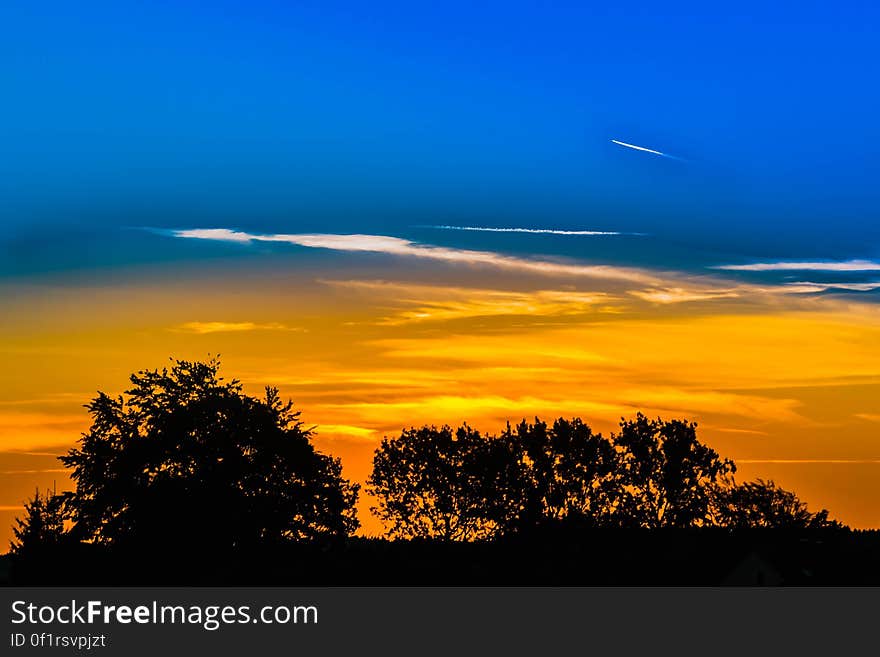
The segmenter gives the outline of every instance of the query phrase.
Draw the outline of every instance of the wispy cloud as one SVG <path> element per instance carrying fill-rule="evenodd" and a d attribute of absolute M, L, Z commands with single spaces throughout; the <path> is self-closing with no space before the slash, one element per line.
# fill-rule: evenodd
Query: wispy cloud
<path fill-rule="evenodd" d="M 32 474 L 57 473 L 67 473 L 70 471 L 65 468 L 47 468 L 45 469 L 30 469 L 8 470 L 0 471 L 0 475 L 9 475 Z"/>
<path fill-rule="evenodd" d="M 647 285 L 656 285 L 661 282 L 659 278 L 640 269 L 605 265 L 588 265 L 542 259 L 534 259 L 505 255 L 495 252 L 452 248 L 423 244 L 392 236 L 361 234 L 255 234 L 227 229 L 208 229 L 172 230 L 171 235 L 182 238 L 227 241 L 245 244 L 253 242 L 285 243 L 299 246 L 349 252 L 383 253 L 389 255 L 420 258 L 453 263 L 500 268 L 535 274 L 586 277 L 634 282 Z"/>
<path fill-rule="evenodd" d="M 343 436 L 347 436 L 352 438 L 365 439 L 373 439 L 376 432 L 373 429 L 349 425 L 322 424 L 317 426 L 315 433 L 320 436 L 330 435 Z"/>
<path fill-rule="evenodd" d="M 662 304 L 668 304 L 731 298 L 740 298 L 740 292 L 735 289 L 684 288 L 680 287 L 667 288 L 655 288 L 631 291 L 628 293 L 647 302 Z"/>
<path fill-rule="evenodd" d="M 83 418 L 80 414 L 58 414 L 34 412 L 24 412 L 20 413 L 10 412 L 5 412 L 0 418 L 0 437 L 5 428 L 16 429 L 26 429 L 32 427 L 57 426 L 61 427 L 78 426 L 82 424 Z M 9 447 L 4 444 L 4 448 Z"/>
<path fill-rule="evenodd" d="M 495 394 L 467 395 L 443 394 L 379 401 L 348 401 L 337 404 L 326 404 L 325 408 L 352 411 L 371 422 L 380 423 L 388 418 L 423 414 L 429 417 L 456 417 L 465 419 L 477 413 L 493 415 L 497 417 L 529 417 L 538 414 L 614 417 L 633 414 L 639 410 L 654 414 L 690 415 L 708 413 L 720 413 L 732 416 L 760 419 L 771 413 L 785 421 L 803 424 L 805 420 L 794 411 L 795 400 L 763 398 L 753 396 L 681 390 L 654 397 L 646 391 L 643 397 L 633 398 L 624 391 L 613 391 L 601 398 L 593 398 Z"/>
<path fill-rule="evenodd" d="M 730 264 L 714 266 L 714 269 L 733 271 L 750 271 L 755 272 L 778 271 L 828 271 L 845 272 L 880 271 L 880 262 L 869 260 L 862 260 L 856 259 L 845 261 L 792 261 L 768 262 L 734 265 Z"/>
<path fill-rule="evenodd" d="M 0 416 L 0 442 L 4 453 L 14 452 L 20 453 L 71 444 L 88 425 L 88 416 L 83 414 L 59 414 L 38 412 L 22 413 L 4 411 Z"/>
<path fill-rule="evenodd" d="M 241 332 L 267 330 L 284 331 L 290 331 L 303 330 L 296 328 L 292 328 L 280 323 L 269 323 L 261 324 L 250 322 L 216 322 L 188 322 L 174 327 L 173 330 L 181 332 L 186 332 L 198 334 L 208 334 L 228 332 Z"/>
<path fill-rule="evenodd" d="M 566 236 L 609 236 L 632 235 L 641 235 L 638 233 L 627 233 L 616 231 L 574 230 L 547 229 L 537 228 L 503 227 L 456 226 L 447 225 L 434 225 L 428 227 L 433 229 L 444 230 L 467 231 L 499 233 L 509 233 L 542 234 Z"/>
<path fill-rule="evenodd" d="M 404 307 L 394 315 L 382 319 L 381 324 L 397 325 L 409 322 L 430 321 L 445 321 L 475 317 L 508 316 L 535 316 L 544 318 L 563 315 L 575 315 L 591 312 L 605 313 L 616 298 L 605 293 L 563 290 L 508 291 L 504 290 L 402 283 L 378 280 L 320 280 L 324 284 L 353 289 L 364 289 L 390 298 L 393 304 Z"/>
<path fill-rule="evenodd" d="M 880 282 L 852 283 L 829 283 L 817 282 L 802 281 L 787 283 L 785 287 L 797 287 L 803 292 L 811 292 L 816 293 L 831 290 L 842 290 L 849 291 L 868 292 L 880 289 Z"/>
<path fill-rule="evenodd" d="M 158 230 L 155 232 L 168 233 L 178 237 L 222 241 L 229 241 L 241 243 L 250 243 L 255 237 L 243 232 L 219 228 L 209 228 L 207 229 L 198 229 L 176 230 L 168 231 Z"/>
<path fill-rule="evenodd" d="M 496 268 L 530 274 L 563 277 L 589 278 L 639 286 L 637 290 L 628 290 L 630 295 L 651 303 L 664 304 L 740 298 L 754 300 L 761 296 L 771 298 L 780 295 L 803 295 L 816 294 L 837 288 L 846 289 L 838 285 L 807 283 L 788 283 L 757 285 L 737 284 L 709 276 L 698 276 L 677 272 L 655 272 L 641 268 L 601 264 L 583 264 L 578 262 L 508 255 L 496 252 L 445 247 L 421 243 L 393 236 L 364 234 L 259 234 L 222 228 L 165 231 L 178 238 L 233 242 L 245 245 L 253 243 L 276 243 L 346 252 L 379 253 L 400 257 L 418 258 L 453 264 Z M 715 266 L 714 269 L 736 271 L 765 271 L 794 269 L 823 268 L 829 271 L 863 271 L 880 268 L 880 263 L 862 259 L 843 262 L 786 262 Z M 206 332 L 221 330 L 255 330 L 262 327 L 243 324 L 237 329 L 209 328 Z M 860 289 L 861 284 L 848 284 L 852 290 Z"/>
<path fill-rule="evenodd" d="M 656 386 L 649 389 L 636 389 L 619 393 L 630 401 L 632 407 L 654 409 L 676 414 L 700 413 L 724 414 L 760 420 L 771 417 L 778 421 L 802 423 L 806 420 L 798 411 L 802 404 L 798 399 L 776 398 L 757 395 L 714 390 L 698 390 L 686 388 L 664 388 Z"/>
<path fill-rule="evenodd" d="M 811 295 L 833 290 L 869 291 L 880 287 L 880 284 L 858 284 L 844 285 L 801 282 L 784 283 L 779 285 L 759 285 L 743 284 L 725 287 L 721 281 L 717 281 L 718 286 L 702 285 L 698 282 L 685 286 L 650 288 L 638 290 L 629 290 L 629 294 L 648 302 L 658 304 L 671 304 L 724 299 L 748 299 L 754 301 L 760 297 L 771 298 L 781 295 Z"/>
<path fill-rule="evenodd" d="M 739 434 L 750 436 L 752 435 L 763 436 L 769 435 L 764 431 L 753 429 L 749 429 L 729 427 L 714 427 L 704 424 L 701 426 L 705 429 L 710 429 L 711 431 L 724 433 Z"/>
<path fill-rule="evenodd" d="M 741 464 L 837 464 L 841 465 L 854 464 L 880 464 L 880 459 L 736 459 L 736 463 Z"/>

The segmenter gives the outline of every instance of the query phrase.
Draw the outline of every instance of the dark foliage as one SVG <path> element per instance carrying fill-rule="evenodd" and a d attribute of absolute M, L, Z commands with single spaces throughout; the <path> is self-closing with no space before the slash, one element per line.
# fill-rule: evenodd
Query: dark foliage
<path fill-rule="evenodd" d="M 224 551 L 280 541 L 304 541 L 342 538 L 358 528 L 354 508 L 359 488 L 342 478 L 340 461 L 317 452 L 290 402 L 281 402 L 277 390 L 269 388 L 262 400 L 245 394 L 239 381 L 225 381 L 218 375 L 219 361 L 206 363 L 175 362 L 169 370 L 140 372 L 131 376 L 132 388 L 116 399 L 101 392 L 87 407 L 93 419 L 91 429 L 61 461 L 70 469 L 77 489 L 47 503 L 52 508 L 61 505 L 72 523 L 70 534 L 76 540 L 141 549 L 170 546 L 178 552 Z M 20 531 L 32 533 L 30 517 Z"/>
<path fill-rule="evenodd" d="M 470 540 L 533 532 L 560 525 L 581 528 L 689 528 L 713 525 L 713 501 L 724 476 L 735 471 L 734 464 L 697 440 L 695 423 L 652 420 L 640 414 L 632 421 L 621 420 L 620 432 L 606 439 L 580 420 L 559 418 L 551 425 L 538 420 L 507 427 L 498 438 L 482 435 L 466 426 L 457 429 L 428 427 L 406 430 L 396 439 L 384 439 L 375 456 L 370 492 L 378 498 L 377 514 L 388 524 L 390 537 Z"/>
<path fill-rule="evenodd" d="M 783 529 L 814 529 L 841 528 L 840 523 L 829 519 L 829 512 L 824 509 L 814 513 L 810 512 L 805 504 L 792 492 L 780 488 L 772 481 L 758 480 L 737 485 L 733 480 L 719 487 L 713 505 L 716 524 L 733 529 L 758 528 Z"/>
<path fill-rule="evenodd" d="M 506 495 L 509 511 L 504 533 L 526 531 L 546 525 L 563 522 L 584 527 L 604 526 L 611 524 L 620 492 L 619 484 L 614 475 L 618 467 L 618 456 L 611 442 L 600 434 L 596 434 L 578 418 L 570 420 L 559 418 L 550 426 L 536 418 L 534 424 L 524 421 L 514 427 L 508 425 L 500 438 L 507 446 L 506 454 L 513 459 L 512 471 L 516 474 L 508 479 L 508 489 L 497 491 Z"/>
<path fill-rule="evenodd" d="M 62 497 L 48 492 L 42 496 L 37 489 L 33 498 L 25 503 L 25 514 L 23 518 L 17 518 L 13 527 L 14 538 L 10 545 L 10 551 L 13 555 L 32 557 L 44 552 L 49 552 L 64 543 L 68 539 L 65 530 L 65 524 L 66 514 Z"/>
<path fill-rule="evenodd" d="M 499 498 L 496 485 L 504 475 L 503 445 L 497 441 L 484 438 L 476 431 L 465 425 L 454 431 L 448 426 L 404 430 L 397 439 L 384 439 L 375 454 L 368 491 L 377 497 L 378 505 L 373 510 L 388 526 L 389 535 L 396 538 L 437 538 L 469 541 L 487 538 L 494 534 L 505 511 L 504 501 Z"/>
<path fill-rule="evenodd" d="M 711 503 L 716 484 L 723 476 L 736 470 L 733 461 L 720 458 L 715 451 L 697 440 L 695 423 L 678 420 L 667 421 L 652 420 L 639 413 L 633 421 L 622 420 L 619 433 L 612 438 L 619 455 L 617 475 L 624 490 L 617 515 L 623 524 L 653 529 L 662 527 L 683 528 L 707 525 L 711 522 Z"/>

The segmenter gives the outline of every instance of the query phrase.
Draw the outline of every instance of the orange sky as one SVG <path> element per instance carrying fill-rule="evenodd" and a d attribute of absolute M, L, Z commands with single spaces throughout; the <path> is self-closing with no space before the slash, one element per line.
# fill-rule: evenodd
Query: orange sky
<path fill-rule="evenodd" d="M 873 305 L 731 286 L 724 281 L 663 274 L 648 276 L 519 271 L 510 266 L 432 262 L 413 265 L 404 257 L 390 256 L 381 262 L 354 255 L 342 274 L 331 266 L 288 272 L 222 262 L 197 270 L 134 269 L 109 281 L 43 279 L 6 283 L 0 291 L 0 349 L 5 374 L 0 384 L 0 539 L 6 544 L 13 515 L 35 487 L 66 486 L 66 478 L 54 456 L 70 447 L 89 420 L 82 406 L 97 390 L 120 393 L 133 370 L 163 366 L 169 357 L 199 359 L 220 352 L 226 376 L 240 378 L 252 393 L 271 383 L 293 398 L 307 423 L 318 425 L 318 447 L 343 458 L 347 477 L 363 481 L 378 440 L 408 424 L 465 422 L 494 433 L 509 419 L 579 415 L 603 432 L 634 412 L 697 419 L 701 438 L 739 463 L 741 478 L 769 477 L 854 527 L 880 526 L 880 313 Z M 360 516 L 368 534 L 381 530 L 363 503 Z"/>

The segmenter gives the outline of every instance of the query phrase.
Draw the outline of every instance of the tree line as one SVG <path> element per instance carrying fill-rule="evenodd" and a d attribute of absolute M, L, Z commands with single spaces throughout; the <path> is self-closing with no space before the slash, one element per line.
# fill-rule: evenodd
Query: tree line
<path fill-rule="evenodd" d="M 59 459 L 70 471 L 75 490 L 34 496 L 13 528 L 12 553 L 20 555 L 77 543 L 144 549 L 173 542 L 181 549 L 244 550 L 274 544 L 334 542 L 352 535 L 360 527 L 355 510 L 361 487 L 343 477 L 340 460 L 317 451 L 299 413 L 270 386 L 261 398 L 245 394 L 241 382 L 221 377 L 219 359 L 204 362 L 174 361 L 169 369 L 140 371 L 130 376 L 131 388 L 115 398 L 101 392 L 86 405 L 93 422 L 74 448 Z M 769 481 L 735 482 L 736 465 L 698 440 L 695 422 L 655 419 L 638 414 L 609 436 L 594 432 L 579 418 L 509 424 L 498 436 L 483 434 L 467 425 L 411 428 L 380 442 L 366 488 L 376 501 L 372 510 L 384 522 L 387 538 L 487 541 L 560 527 L 579 529 L 634 528 L 825 529 L 842 527 L 823 510 L 811 513 L 798 497 Z"/>
<path fill-rule="evenodd" d="M 620 421 L 619 431 L 608 437 L 595 433 L 580 419 L 559 418 L 551 425 L 539 420 L 510 425 L 497 437 L 483 435 L 465 424 L 454 431 L 448 426 L 404 430 L 399 437 L 384 439 L 375 454 L 368 489 L 379 501 L 373 510 L 385 523 L 390 537 L 475 541 L 559 526 L 589 529 L 600 528 L 684 529 L 701 527 L 803 529 L 840 527 L 824 510 L 812 514 L 797 496 L 769 481 L 735 482 L 736 464 L 698 441 L 695 422 L 651 419 L 639 413 L 635 419 Z"/>

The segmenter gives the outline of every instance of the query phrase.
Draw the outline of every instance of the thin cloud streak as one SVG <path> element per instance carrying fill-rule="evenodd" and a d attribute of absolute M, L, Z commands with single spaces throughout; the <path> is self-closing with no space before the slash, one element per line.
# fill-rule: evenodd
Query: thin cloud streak
<path fill-rule="evenodd" d="M 254 242 L 285 243 L 300 246 L 349 252 L 382 253 L 390 255 L 413 257 L 453 263 L 486 266 L 544 275 L 587 277 L 630 282 L 653 286 L 662 285 L 662 280 L 639 269 L 605 265 L 584 265 L 503 255 L 496 252 L 449 248 L 417 243 L 403 238 L 380 235 L 357 234 L 254 234 L 221 228 L 180 230 L 170 231 L 173 236 L 181 238 L 225 241 L 246 244 Z"/>
<path fill-rule="evenodd" d="M 55 473 L 67 473 L 70 471 L 65 468 L 49 468 L 47 469 L 28 469 L 10 470 L 0 471 L 0 475 L 9 475 L 32 474 Z"/>
<path fill-rule="evenodd" d="M 317 425 L 315 429 L 315 434 L 322 437 L 329 435 L 347 436 L 352 438 L 372 440 L 377 432 L 373 429 L 349 425 L 342 425 L 324 424 L 322 425 Z"/>
<path fill-rule="evenodd" d="M 642 235 L 639 233 L 628 233 L 617 231 L 573 230 L 508 227 L 451 226 L 451 225 L 433 225 L 428 228 L 443 230 L 467 231 L 482 232 L 505 233 L 542 234 L 566 236 L 605 236 Z"/>
<path fill-rule="evenodd" d="M 749 271 L 756 272 L 779 271 L 830 271 L 845 272 L 880 271 L 880 262 L 868 260 L 850 260 L 846 261 L 830 261 L 770 262 L 733 265 L 718 265 L 711 268 L 729 271 Z"/>
<path fill-rule="evenodd" d="M 880 459 L 734 459 L 737 464 L 838 464 L 842 465 L 853 464 L 880 464 Z"/>
<path fill-rule="evenodd" d="M 830 290 L 839 290 L 863 292 L 869 292 L 880 289 L 880 282 L 852 283 L 824 283 L 803 281 L 788 283 L 787 286 L 801 287 L 804 291 L 817 292 L 822 292 Z"/>
<path fill-rule="evenodd" d="M 271 323 L 261 324 L 250 322 L 189 322 L 176 326 L 172 330 L 180 332 L 194 333 L 199 335 L 206 334 L 233 332 L 242 332 L 266 330 L 267 331 L 297 331 L 303 329 L 292 328 L 280 323 Z"/>

